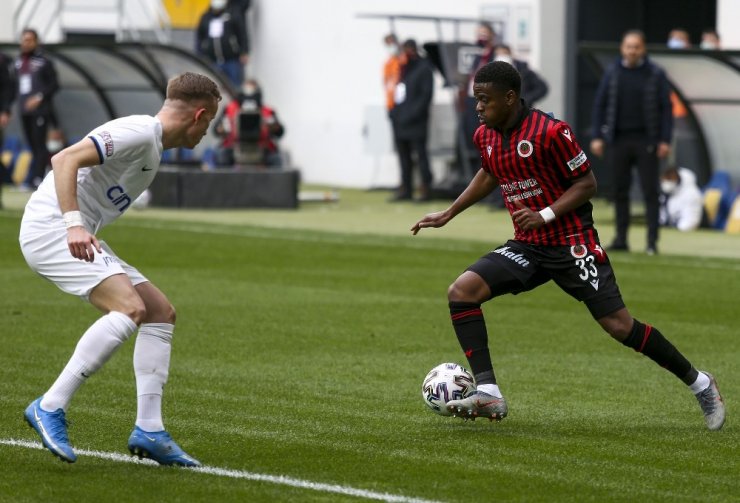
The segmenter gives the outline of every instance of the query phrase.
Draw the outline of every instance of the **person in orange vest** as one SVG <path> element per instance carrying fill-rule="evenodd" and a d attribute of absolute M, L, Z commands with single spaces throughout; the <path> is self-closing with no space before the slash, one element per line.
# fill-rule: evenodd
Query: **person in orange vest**
<path fill-rule="evenodd" d="M 388 54 L 388 58 L 384 64 L 383 71 L 383 82 L 386 98 L 386 107 L 389 113 L 394 106 L 395 102 L 394 98 L 395 86 L 400 82 L 401 68 L 404 63 L 404 54 L 401 50 L 396 35 L 392 33 L 384 36 L 384 44 Z"/>

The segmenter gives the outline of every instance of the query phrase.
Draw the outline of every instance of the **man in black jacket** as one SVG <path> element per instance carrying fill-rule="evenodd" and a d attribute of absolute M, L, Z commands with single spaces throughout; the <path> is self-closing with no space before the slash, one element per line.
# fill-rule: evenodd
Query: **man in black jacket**
<path fill-rule="evenodd" d="M 412 200 L 413 184 L 413 161 L 412 152 L 415 152 L 421 176 L 421 185 L 419 189 L 419 200 L 429 200 L 432 178 L 427 148 L 429 110 L 433 94 L 433 70 L 427 60 L 419 55 L 415 40 L 409 39 L 402 45 L 407 61 L 401 69 L 401 76 L 395 92 L 395 105 L 390 113 L 401 170 L 401 185 L 392 200 Z"/>
<path fill-rule="evenodd" d="M 228 0 L 211 0 L 210 7 L 201 17 L 196 33 L 196 49 L 198 53 L 206 57 L 225 73 L 236 88 L 240 87 L 244 78 L 243 67 L 248 62 L 249 43 L 245 26 L 245 20 L 240 8 L 228 8 Z"/>
<path fill-rule="evenodd" d="M 53 97 L 59 88 L 56 71 L 52 62 L 43 52 L 40 48 L 38 35 L 35 30 L 27 28 L 22 31 L 20 42 L 21 53 L 15 62 L 15 68 L 18 84 L 18 104 L 25 137 L 33 156 L 33 162 L 25 183 L 26 187 L 30 189 L 35 189 L 44 177 L 49 160 L 49 153 L 46 145 L 48 128 L 54 117 L 53 104 Z"/>
<path fill-rule="evenodd" d="M 2 148 L 4 141 L 4 131 L 10 121 L 11 111 L 11 107 L 16 95 L 16 86 L 12 64 L 12 60 L 4 54 L 0 53 L 0 148 Z M 6 168 L 0 158 L 0 208 L 2 208 L 2 187 L 6 173 Z"/>
<path fill-rule="evenodd" d="M 638 30 L 629 30 L 623 37 L 620 47 L 621 57 L 606 70 L 597 90 L 593 109 L 591 150 L 598 158 L 604 154 L 605 143 L 611 146 L 611 160 L 615 189 L 616 236 L 610 250 L 628 250 L 627 233 L 630 221 L 630 204 L 629 195 L 633 165 L 637 166 L 646 209 L 647 231 L 647 254 L 657 254 L 659 207 L 659 162 L 669 156 L 673 124 L 670 96 L 670 88 L 665 72 L 647 58 L 644 34 Z"/>

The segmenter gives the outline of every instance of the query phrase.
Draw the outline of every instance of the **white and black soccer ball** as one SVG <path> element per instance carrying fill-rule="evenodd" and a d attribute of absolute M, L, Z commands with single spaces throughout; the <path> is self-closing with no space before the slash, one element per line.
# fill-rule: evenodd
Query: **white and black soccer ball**
<path fill-rule="evenodd" d="M 475 383 L 473 377 L 467 369 L 456 363 L 442 363 L 431 370 L 426 376 L 423 381 L 422 388 L 422 396 L 426 405 L 435 413 L 445 416 L 452 415 L 447 409 L 446 405 L 448 401 L 461 399 L 467 396 L 475 390 Z"/>

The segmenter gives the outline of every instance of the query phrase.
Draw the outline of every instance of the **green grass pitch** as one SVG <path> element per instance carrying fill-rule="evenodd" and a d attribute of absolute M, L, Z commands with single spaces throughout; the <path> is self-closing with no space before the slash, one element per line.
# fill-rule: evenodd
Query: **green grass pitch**
<path fill-rule="evenodd" d="M 740 340 L 738 334 L 740 287 L 740 240 L 730 235 L 665 233 L 663 253 L 653 258 L 640 253 L 611 256 L 627 306 L 637 318 L 655 325 L 698 367 L 715 373 L 728 405 L 728 422 L 720 433 L 706 431 L 696 400 L 674 376 L 603 334 L 585 308 L 550 284 L 524 295 L 502 297 L 484 305 L 499 382 L 510 406 L 510 416 L 500 423 L 462 421 L 433 415 L 423 404 L 419 386 L 428 369 L 447 360 L 467 365 L 450 327 L 445 288 L 469 263 L 512 234 L 505 214 L 475 207 L 442 230 L 427 230 L 412 238 L 406 231 L 422 214 L 445 205 L 385 205 L 384 194 L 343 191 L 340 205 L 308 205 L 296 212 L 210 212 L 150 210 L 127 216 L 100 234 L 122 258 L 135 265 L 166 293 L 179 312 L 169 382 L 165 392 L 165 424 L 182 446 L 209 467 L 277 477 L 268 481 L 141 465 L 82 454 L 75 465 L 63 464 L 46 451 L 28 447 L 39 440 L 22 419 L 23 408 L 50 385 L 68 359 L 79 336 L 98 315 L 95 310 L 30 272 L 16 245 L 20 208 L 0 211 L 0 264 L 2 348 L 0 352 L 0 501 L 26 502 L 133 501 L 360 501 L 375 498 L 390 501 L 738 501 L 740 473 L 739 437 L 734 404 L 740 393 Z M 78 393 L 69 412 L 70 437 L 75 448 L 124 455 L 135 416 L 135 386 L 131 361 L 134 341 L 129 341 Z M 608 208 L 603 208 L 602 238 L 609 232 Z M 720 248 L 724 257 L 710 256 Z"/>

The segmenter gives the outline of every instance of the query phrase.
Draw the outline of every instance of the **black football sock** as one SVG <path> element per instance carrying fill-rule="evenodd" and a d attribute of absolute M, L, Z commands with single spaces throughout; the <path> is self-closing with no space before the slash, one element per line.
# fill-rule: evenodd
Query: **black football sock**
<path fill-rule="evenodd" d="M 684 356 L 654 327 L 642 323 L 635 319 L 630 335 L 621 343 L 650 358 L 658 364 L 671 372 L 688 385 L 697 380 L 698 372 Z"/>
<path fill-rule="evenodd" d="M 496 378 L 492 366 L 488 345 L 488 337 L 485 323 L 480 304 L 465 302 L 449 302 L 449 306 L 452 323 L 460 345 L 466 356 L 477 385 L 486 384 L 496 384 Z"/>

